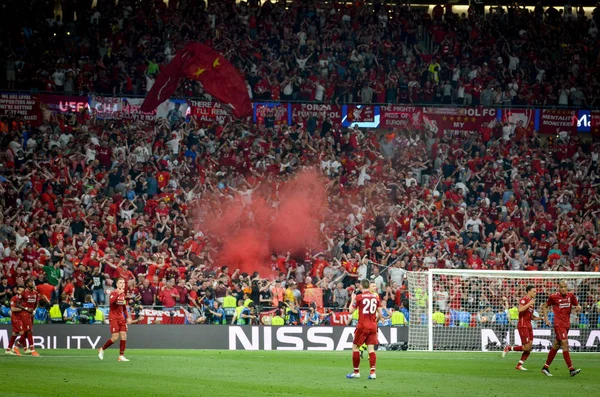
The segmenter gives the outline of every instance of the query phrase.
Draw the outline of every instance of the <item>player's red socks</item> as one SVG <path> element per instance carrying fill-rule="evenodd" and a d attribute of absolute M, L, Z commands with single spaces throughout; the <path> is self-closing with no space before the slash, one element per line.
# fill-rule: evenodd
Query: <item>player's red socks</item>
<path fill-rule="evenodd" d="M 352 358 L 354 373 L 359 373 L 360 359 L 360 352 L 358 351 L 353 351 Z"/>
<path fill-rule="evenodd" d="M 25 334 L 21 335 L 21 336 L 19 340 L 19 344 L 20 342 L 21 347 L 26 348 L 26 335 Z"/>
<path fill-rule="evenodd" d="M 515 346 L 510 349 L 513 351 L 523 351 L 523 346 Z"/>
<path fill-rule="evenodd" d="M 102 349 L 105 350 L 109 348 L 109 347 L 113 345 L 114 342 L 110 339 L 103 345 Z"/>
<path fill-rule="evenodd" d="M 530 354 L 530 352 L 528 351 L 524 351 L 522 354 L 521 358 L 521 362 L 522 362 L 526 361 Z"/>
<path fill-rule="evenodd" d="M 120 355 L 123 355 L 126 348 L 126 340 L 120 340 Z"/>
<path fill-rule="evenodd" d="M 371 373 L 375 372 L 376 362 L 376 354 L 375 352 L 371 352 L 370 354 L 369 352 L 369 360 Z"/>
<path fill-rule="evenodd" d="M 559 350 L 551 349 L 550 348 L 545 366 L 546 368 L 550 366 L 556 355 L 558 351 Z"/>
<path fill-rule="evenodd" d="M 28 333 L 27 336 L 27 340 L 29 344 L 29 348 L 30 350 L 34 350 L 34 346 L 33 337 L 32 333 Z"/>
<path fill-rule="evenodd" d="M 15 342 L 18 337 L 18 335 L 15 335 L 11 336 L 11 338 L 9 342 L 8 349 L 14 348 L 13 347 Z"/>
<path fill-rule="evenodd" d="M 571 369 L 572 371 L 573 367 L 572 362 L 570 356 L 570 352 L 568 351 L 563 351 L 563 356 L 566 363 L 570 371 Z"/>

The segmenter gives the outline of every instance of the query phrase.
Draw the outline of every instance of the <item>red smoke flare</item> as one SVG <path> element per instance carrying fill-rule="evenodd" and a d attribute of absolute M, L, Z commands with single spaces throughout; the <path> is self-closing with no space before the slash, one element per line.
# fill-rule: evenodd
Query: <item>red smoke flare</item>
<path fill-rule="evenodd" d="M 320 236 L 320 224 L 325 219 L 327 199 L 325 181 L 316 171 L 311 170 L 301 172 L 279 186 L 278 192 L 279 202 L 278 208 L 273 208 L 274 186 L 264 182 L 252 195 L 252 204 L 243 206 L 240 197 L 234 193 L 237 197 L 233 200 L 226 202 L 210 201 L 216 204 L 211 205 L 200 214 L 200 230 L 211 239 L 212 243 L 219 242 L 216 265 L 224 266 L 250 273 L 257 270 L 264 276 L 272 271 L 270 267 L 270 257 L 271 253 L 284 254 L 289 251 L 293 254 L 303 253 L 307 246 L 319 248 L 323 245 Z"/>

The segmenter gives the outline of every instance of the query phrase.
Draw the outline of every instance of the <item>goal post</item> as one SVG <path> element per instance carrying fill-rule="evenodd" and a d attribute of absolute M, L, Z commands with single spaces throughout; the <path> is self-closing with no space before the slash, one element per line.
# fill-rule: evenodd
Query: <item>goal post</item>
<path fill-rule="evenodd" d="M 571 330 L 569 334 L 569 343 L 573 351 L 600 351 L 600 273 L 578 272 L 489 271 L 450 269 L 431 269 L 426 272 L 407 272 L 410 316 L 408 350 L 449 351 L 501 351 L 506 344 L 516 345 L 521 343 L 517 330 L 518 302 L 525 294 L 526 286 L 531 285 L 536 286 L 535 312 L 541 314 L 541 307 L 549 295 L 558 292 L 558 282 L 566 279 L 569 290 L 576 295 L 582 308 L 581 313 L 571 313 Z M 554 337 L 553 327 L 549 327 L 542 321 L 533 321 L 534 335 L 533 351 L 547 351 Z M 549 321 L 553 322 L 553 314 L 550 310 Z"/>

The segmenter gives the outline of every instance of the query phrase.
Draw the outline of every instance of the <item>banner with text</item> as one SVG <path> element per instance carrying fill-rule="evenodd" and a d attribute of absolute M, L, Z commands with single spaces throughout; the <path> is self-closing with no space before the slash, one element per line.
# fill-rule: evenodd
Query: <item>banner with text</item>
<path fill-rule="evenodd" d="M 282 103 L 254 103 L 254 121 L 259 125 L 263 125 L 268 128 L 281 128 L 281 127 L 289 124 L 289 105 Z"/>
<path fill-rule="evenodd" d="M 187 318 L 187 314 L 184 310 L 180 309 L 167 311 L 160 310 L 146 309 L 142 309 L 139 313 L 141 320 L 138 324 L 184 324 L 188 323 Z"/>
<path fill-rule="evenodd" d="M 292 123 L 295 124 L 301 123 L 305 126 L 307 120 L 312 117 L 316 117 L 320 120 L 324 120 L 328 116 L 331 120 L 332 124 L 337 124 L 341 125 L 342 119 L 342 107 L 337 105 L 317 104 L 291 104 L 292 112 Z"/>
<path fill-rule="evenodd" d="M 578 114 L 576 110 L 545 109 L 544 109 L 540 110 L 539 133 L 542 134 L 557 134 L 561 132 L 567 132 L 569 136 L 577 134 Z"/>
<path fill-rule="evenodd" d="M 157 115 L 157 109 L 150 113 L 142 112 L 140 109 L 144 99 L 140 98 L 103 97 L 93 96 L 91 99 L 91 106 L 93 115 L 98 119 L 111 120 L 130 120 L 151 121 L 156 119 Z"/>
<path fill-rule="evenodd" d="M 471 108 L 457 108 L 443 107 L 439 108 L 427 107 L 423 107 L 423 124 L 438 136 L 454 136 L 478 133 L 484 128 L 491 127 L 496 121 L 496 109 L 479 107 Z"/>
<path fill-rule="evenodd" d="M 420 107 L 401 105 L 389 105 L 387 106 L 380 106 L 380 111 L 381 115 L 379 128 L 397 128 L 420 127 L 423 121 L 423 109 Z"/>
<path fill-rule="evenodd" d="M 30 123 L 35 126 L 42 124 L 42 118 L 40 108 L 39 96 L 31 94 L 11 93 L 0 93 L 0 115 L 18 116 L 23 120 Z"/>
<path fill-rule="evenodd" d="M 42 94 L 39 96 L 42 106 L 53 112 L 64 113 L 70 112 L 77 113 L 86 108 L 90 111 L 89 101 L 90 97 L 86 96 L 55 95 L 53 94 Z"/>
<path fill-rule="evenodd" d="M 243 326 L 209 325 L 199 326 L 185 325 L 145 325 L 133 324 L 128 329 L 127 347 L 134 349 L 209 349 L 232 350 L 322 350 L 326 351 L 343 350 L 350 350 L 352 346 L 354 327 L 317 326 L 313 327 L 295 326 Z M 34 346 L 39 350 L 46 349 L 98 349 L 106 339 L 109 331 L 108 325 L 85 325 L 45 324 L 35 326 Z M 378 331 L 379 345 L 384 346 L 399 343 L 408 342 L 408 327 L 380 327 Z M 0 346 L 7 349 L 11 333 L 11 325 L 0 325 Z"/>
<path fill-rule="evenodd" d="M 347 311 L 343 311 L 341 312 L 335 312 L 331 313 L 330 318 L 330 324 L 333 326 L 346 326 L 350 324 L 351 318 L 352 316 Z"/>
<path fill-rule="evenodd" d="M 231 115 L 227 108 L 223 107 L 221 103 L 216 102 L 200 101 L 190 100 L 190 115 L 196 119 L 199 124 L 206 125 L 216 123 L 223 124 L 231 120 Z"/>

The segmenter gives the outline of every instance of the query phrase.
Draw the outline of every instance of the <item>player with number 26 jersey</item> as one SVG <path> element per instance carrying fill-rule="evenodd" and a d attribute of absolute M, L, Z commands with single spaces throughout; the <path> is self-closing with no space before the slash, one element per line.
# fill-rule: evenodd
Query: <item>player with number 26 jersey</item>
<path fill-rule="evenodd" d="M 359 346 L 365 343 L 368 345 L 374 345 L 378 344 L 378 333 L 377 318 L 379 310 L 381 307 L 381 301 L 379 295 L 368 290 L 364 290 L 356 296 L 353 307 L 359 311 L 359 316 L 358 323 L 355 330 L 354 337 L 354 344 Z"/>

